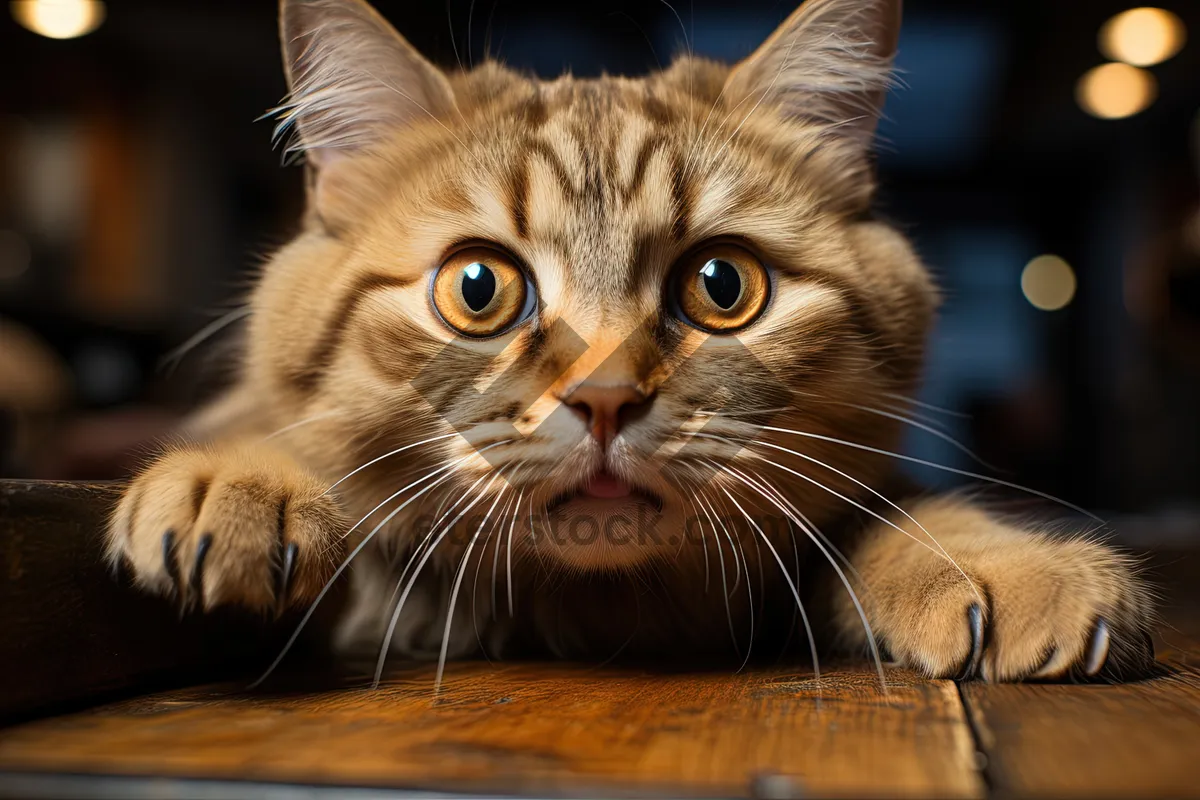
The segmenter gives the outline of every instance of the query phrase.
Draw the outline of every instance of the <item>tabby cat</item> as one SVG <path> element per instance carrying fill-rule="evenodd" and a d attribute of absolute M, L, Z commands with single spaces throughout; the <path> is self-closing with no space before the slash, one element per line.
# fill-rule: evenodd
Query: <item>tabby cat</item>
<path fill-rule="evenodd" d="M 788 645 L 874 651 L 925 674 L 995 680 L 1134 675 L 1150 666 L 1151 597 L 1129 558 L 1088 536 L 1060 536 L 997 516 L 966 497 L 913 494 L 897 478 L 895 451 L 938 296 L 929 274 L 899 231 L 872 218 L 872 145 L 897 40 L 901 0 L 807 0 L 752 55 L 732 67 L 688 55 L 650 76 L 537 79 L 492 61 L 452 74 L 433 67 L 363 0 L 282 0 L 280 24 L 290 96 L 275 113 L 307 167 L 307 210 L 300 234 L 272 257 L 252 295 L 246 345 L 236 384 L 133 480 L 110 521 L 111 559 L 130 565 L 139 585 L 197 609 L 233 604 L 272 613 L 312 605 L 326 584 L 348 572 L 353 596 L 336 638 L 344 648 L 372 647 L 411 656 L 535 653 L 596 660 L 613 656 L 740 657 Z"/>

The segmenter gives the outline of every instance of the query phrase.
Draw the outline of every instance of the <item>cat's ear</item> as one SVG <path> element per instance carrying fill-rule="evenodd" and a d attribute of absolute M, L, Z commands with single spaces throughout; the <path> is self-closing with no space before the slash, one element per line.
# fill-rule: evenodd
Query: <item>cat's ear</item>
<path fill-rule="evenodd" d="M 837 133 L 860 140 L 865 147 L 871 142 L 891 79 L 892 64 L 900 28 L 901 0 L 807 0 L 751 55 L 732 69 L 725 86 L 724 96 L 731 105 L 742 102 L 747 110 L 757 103 L 776 108 L 784 117 L 812 120 L 833 126 Z"/>
<path fill-rule="evenodd" d="M 441 116 L 454 108 L 454 97 L 447 78 L 415 49 L 364 0 L 280 0 L 280 27 L 285 71 L 290 92 L 286 103 L 278 109 L 281 131 L 291 131 L 296 138 L 288 149 L 305 151 L 308 161 L 319 169 L 370 146 L 418 117 Z"/>

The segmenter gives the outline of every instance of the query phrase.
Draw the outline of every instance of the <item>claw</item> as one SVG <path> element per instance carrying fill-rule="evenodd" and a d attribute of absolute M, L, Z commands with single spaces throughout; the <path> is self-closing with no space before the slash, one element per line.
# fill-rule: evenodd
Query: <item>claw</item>
<path fill-rule="evenodd" d="M 978 675 L 983 656 L 984 628 L 982 609 L 978 604 L 973 604 L 969 607 L 967 615 L 971 636 L 971 650 L 965 663 L 961 675 L 961 679 L 968 680 Z"/>
<path fill-rule="evenodd" d="M 279 586 L 277 594 L 277 612 L 281 612 L 287 607 L 290 590 L 298 558 L 298 543 L 292 542 L 287 545 L 284 551 L 283 560 L 280 573 Z"/>
<path fill-rule="evenodd" d="M 1087 677 L 1093 677 L 1099 673 L 1106 663 L 1110 649 L 1111 639 L 1110 629 L 1107 622 L 1102 617 L 1097 622 L 1092 634 L 1087 654 L 1087 658 L 1084 668 L 1084 672 Z"/>
<path fill-rule="evenodd" d="M 175 534 L 173 530 L 169 530 L 162 536 L 162 555 L 164 567 L 172 583 L 173 595 L 177 598 L 181 597 L 181 588 L 179 567 L 176 557 L 176 551 Z"/>
<path fill-rule="evenodd" d="M 1057 670 L 1054 662 L 1059 652 L 1058 647 L 1050 647 L 1047 652 L 1046 656 L 1038 668 L 1032 673 L 1028 677 L 1035 680 L 1051 677 Z"/>
<path fill-rule="evenodd" d="M 206 559 L 212 543 L 212 534 L 204 534 L 197 543 L 191 574 L 188 584 L 189 602 L 189 607 L 203 610 L 204 606 L 203 572 Z"/>

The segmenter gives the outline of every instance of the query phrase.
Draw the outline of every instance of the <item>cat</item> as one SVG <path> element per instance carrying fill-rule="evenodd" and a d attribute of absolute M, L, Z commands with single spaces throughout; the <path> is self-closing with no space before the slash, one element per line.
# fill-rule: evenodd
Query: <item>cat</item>
<path fill-rule="evenodd" d="M 745 653 L 776 636 L 822 651 L 832 646 L 884 655 L 927 676 L 1009 680 L 1136 676 L 1151 665 L 1152 594 L 1129 557 L 1087 535 L 1061 536 L 1001 517 L 962 495 L 926 495 L 904 489 L 893 455 L 939 297 L 930 275 L 900 231 L 872 217 L 874 133 L 889 82 L 900 22 L 900 0 L 807 0 L 748 58 L 731 67 L 688 55 L 650 76 L 536 79 L 490 60 L 455 74 L 436 69 L 363 0 L 282 0 L 281 33 L 290 95 L 275 113 L 307 167 L 303 230 L 271 258 L 250 298 L 247 340 L 236 384 L 133 479 L 110 519 L 109 557 L 130 566 L 139 586 L 206 610 L 226 603 L 267 612 L 312 605 L 329 582 L 349 571 L 353 598 L 336 639 L 347 650 L 371 645 L 414 657 L 539 652 L 566 658 L 610 657 L 622 652 L 687 658 Z"/>

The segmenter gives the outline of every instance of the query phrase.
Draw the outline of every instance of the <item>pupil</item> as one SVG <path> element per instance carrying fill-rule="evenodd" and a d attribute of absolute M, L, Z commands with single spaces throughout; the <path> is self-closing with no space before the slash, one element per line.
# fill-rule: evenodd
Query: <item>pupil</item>
<path fill-rule="evenodd" d="M 480 263 L 472 263 L 464 268 L 464 274 L 461 287 L 462 296 L 470 309 L 475 312 L 481 312 L 491 301 L 496 291 L 496 280 L 492 270 Z"/>
<path fill-rule="evenodd" d="M 705 264 L 701 271 L 704 281 L 705 288 L 713 301 L 722 309 L 729 309 L 733 307 L 739 298 L 741 290 L 741 280 L 737 269 L 729 262 L 719 259 L 712 259 Z"/>

